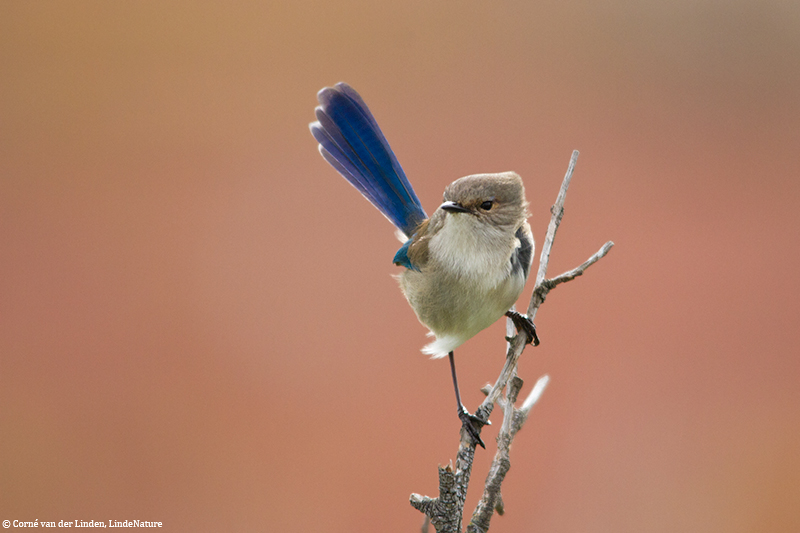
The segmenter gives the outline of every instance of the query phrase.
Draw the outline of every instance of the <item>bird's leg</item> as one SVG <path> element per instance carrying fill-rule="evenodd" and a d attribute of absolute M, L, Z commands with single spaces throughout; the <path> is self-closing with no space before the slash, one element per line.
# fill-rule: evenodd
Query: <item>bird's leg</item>
<path fill-rule="evenodd" d="M 476 443 L 485 449 L 485 445 L 480 436 L 480 430 L 483 425 L 490 425 L 489 421 L 484 422 L 474 415 L 470 414 L 461 401 L 459 389 L 457 381 L 454 359 L 454 354 L 451 350 L 449 353 L 449 358 L 456 398 L 458 406 L 458 415 L 462 423 L 462 426 Z"/>
<path fill-rule="evenodd" d="M 525 332 L 527 339 L 527 343 L 538 347 L 540 343 L 534 323 L 526 316 L 515 311 L 509 310 L 506 314 L 507 317 L 511 318 L 518 332 Z M 512 339 L 508 338 L 506 339 L 510 341 Z"/>

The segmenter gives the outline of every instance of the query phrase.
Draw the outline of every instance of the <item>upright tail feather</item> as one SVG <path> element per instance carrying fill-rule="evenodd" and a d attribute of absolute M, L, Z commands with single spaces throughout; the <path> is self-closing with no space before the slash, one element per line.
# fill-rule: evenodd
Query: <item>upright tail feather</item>
<path fill-rule="evenodd" d="M 398 228 L 409 237 L 427 216 L 388 143 L 367 106 L 357 92 L 345 83 L 339 83 L 333 88 L 327 87 L 318 92 L 318 99 L 321 105 L 316 108 L 316 116 L 318 121 L 310 124 L 311 133 L 319 143 L 319 150 L 322 156 Z"/>

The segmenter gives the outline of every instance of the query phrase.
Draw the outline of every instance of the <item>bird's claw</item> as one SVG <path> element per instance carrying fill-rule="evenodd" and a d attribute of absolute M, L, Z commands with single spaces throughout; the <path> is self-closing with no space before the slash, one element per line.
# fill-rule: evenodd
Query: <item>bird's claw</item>
<path fill-rule="evenodd" d="M 537 333 L 535 324 L 527 316 L 514 311 L 509 311 L 505 314 L 513 321 L 518 332 L 525 332 L 527 339 L 527 344 L 532 344 L 537 347 L 540 343 Z M 506 340 L 510 342 L 512 338 L 506 337 Z"/>
<path fill-rule="evenodd" d="M 480 429 L 485 425 L 491 425 L 491 422 L 487 420 L 485 422 L 476 416 L 469 413 L 466 408 L 462 405 L 459 410 L 458 415 L 462 423 L 462 426 L 470 436 L 472 438 L 473 442 L 485 449 L 485 445 L 480 436 Z"/>

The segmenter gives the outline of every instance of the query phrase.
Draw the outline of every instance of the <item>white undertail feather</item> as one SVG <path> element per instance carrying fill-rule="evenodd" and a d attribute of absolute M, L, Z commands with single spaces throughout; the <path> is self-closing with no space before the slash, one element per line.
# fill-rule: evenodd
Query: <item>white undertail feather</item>
<path fill-rule="evenodd" d="M 462 344 L 467 339 L 459 339 L 458 337 L 451 335 L 447 335 L 440 337 L 436 337 L 436 339 L 422 348 L 422 352 L 431 356 L 432 359 L 438 359 L 446 356 Z M 434 332 L 429 332 L 427 336 L 435 336 Z"/>

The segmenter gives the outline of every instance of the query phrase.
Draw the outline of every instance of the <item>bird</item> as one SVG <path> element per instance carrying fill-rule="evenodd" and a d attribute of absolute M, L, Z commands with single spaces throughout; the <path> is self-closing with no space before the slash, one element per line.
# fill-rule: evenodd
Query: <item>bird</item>
<path fill-rule="evenodd" d="M 319 90 L 315 118 L 309 127 L 323 158 L 384 215 L 397 229 L 396 233 L 402 244 L 392 261 L 403 269 L 397 278 L 402 292 L 419 320 L 434 339 L 421 350 L 436 359 L 448 356 L 460 421 L 475 444 L 485 447 L 479 429 L 486 423 L 470 413 L 462 403 L 455 369 L 454 350 L 505 315 L 511 318 L 517 330 L 525 333 L 527 344 L 539 345 L 536 327 L 528 317 L 512 309 L 528 278 L 535 246 L 528 221 L 528 204 L 522 179 L 514 172 L 474 174 L 456 179 L 445 188 L 441 204 L 428 216 L 373 115 L 360 95 L 345 82 Z"/>

